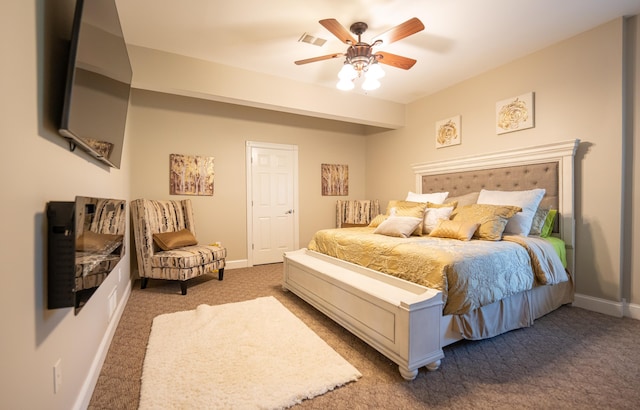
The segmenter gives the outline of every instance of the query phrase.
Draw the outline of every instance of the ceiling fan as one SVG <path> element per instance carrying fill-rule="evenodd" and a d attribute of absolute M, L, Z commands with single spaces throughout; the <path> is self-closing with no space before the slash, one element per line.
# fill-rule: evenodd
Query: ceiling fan
<path fill-rule="evenodd" d="M 414 34 L 424 29 L 424 25 L 419 19 L 414 17 L 401 24 L 396 26 L 374 38 L 371 44 L 362 41 L 361 36 L 369 28 L 365 22 L 354 22 L 350 27 L 350 32 L 358 36 L 357 40 L 335 19 L 323 19 L 318 22 L 341 41 L 349 46 L 345 53 L 336 53 L 295 61 L 295 65 L 299 65 L 346 56 L 345 63 L 339 75 L 340 81 L 337 88 L 346 89 L 353 89 L 353 80 L 364 73 L 367 78 L 362 87 L 366 89 L 376 89 L 379 85 L 378 79 L 385 74 L 376 63 L 380 63 L 407 70 L 411 68 L 417 61 L 414 59 L 397 55 L 387 52 L 379 51 L 374 53 L 373 47 L 390 44 Z"/>

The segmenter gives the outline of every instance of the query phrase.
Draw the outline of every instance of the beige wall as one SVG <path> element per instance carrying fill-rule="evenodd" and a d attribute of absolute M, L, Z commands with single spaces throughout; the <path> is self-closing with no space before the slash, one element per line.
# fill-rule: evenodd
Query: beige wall
<path fill-rule="evenodd" d="M 84 388 L 93 388 L 85 385 L 108 327 L 116 324 L 108 320 L 107 295 L 116 288 L 118 303 L 123 303 L 127 288 L 129 272 L 128 258 L 132 247 L 127 247 L 127 257 L 116 267 L 121 270 L 123 280 L 118 283 L 118 275 L 110 275 L 77 317 L 71 308 L 51 310 L 46 309 L 46 229 L 45 206 L 48 201 L 73 201 L 76 195 L 109 197 L 128 199 L 129 185 L 129 151 L 126 145 L 121 169 L 111 169 L 101 165 L 79 150 L 70 153 L 68 145 L 57 133 L 62 99 L 60 85 L 64 83 L 66 64 L 65 55 L 75 0 L 49 0 L 35 2 L 14 1 L 2 3 L 0 14 L 0 35 L 3 39 L 3 63 L 0 67 L 2 121 L 0 121 L 2 144 L 0 168 L 3 177 L 1 209 L 5 237 L 0 248 L 3 292 L 0 301 L 0 319 L 1 407 L 17 409 L 72 409 Z M 53 364 L 61 359 L 62 387 L 56 395 L 53 391 Z"/>
<path fill-rule="evenodd" d="M 246 213 L 246 172 L 245 151 L 246 141 L 254 141 L 297 145 L 299 160 L 299 192 L 300 244 L 305 247 L 315 230 L 335 226 L 335 205 L 337 197 L 321 196 L 320 171 L 322 163 L 349 165 L 349 198 L 364 198 L 365 189 L 365 139 L 362 126 L 209 101 L 148 91 L 133 90 L 129 131 L 132 157 L 131 198 L 169 199 L 186 197 L 169 195 L 168 172 L 169 154 L 178 154 L 210 156 L 215 157 L 215 192 L 213 197 L 189 197 L 193 201 L 198 240 L 207 242 L 220 240 L 228 248 L 228 261 L 246 260 L 247 256 Z"/>
<path fill-rule="evenodd" d="M 576 269 L 577 293 L 613 301 L 620 301 L 621 275 L 621 227 L 622 89 L 622 18 L 573 38 L 463 82 L 436 94 L 412 103 L 408 109 L 407 127 L 403 130 L 391 131 L 367 137 L 367 195 L 385 201 L 403 196 L 415 186 L 410 164 L 420 162 L 445 159 L 578 138 L 582 141 L 576 157 L 576 212 L 577 234 Z M 535 91 L 535 128 L 501 135 L 495 134 L 495 102 L 530 91 Z M 434 143 L 435 121 L 461 114 L 462 144 L 437 150 Z"/>

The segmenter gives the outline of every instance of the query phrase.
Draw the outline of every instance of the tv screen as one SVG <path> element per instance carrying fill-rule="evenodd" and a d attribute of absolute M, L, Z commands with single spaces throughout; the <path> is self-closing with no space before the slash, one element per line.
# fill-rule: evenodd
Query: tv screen
<path fill-rule="evenodd" d="M 70 140 L 70 148 L 80 147 L 96 158 L 112 167 L 120 168 L 131 83 L 132 71 L 120 23 L 115 0 L 77 0 L 71 39 L 63 112 L 60 130 L 61 135 Z"/>

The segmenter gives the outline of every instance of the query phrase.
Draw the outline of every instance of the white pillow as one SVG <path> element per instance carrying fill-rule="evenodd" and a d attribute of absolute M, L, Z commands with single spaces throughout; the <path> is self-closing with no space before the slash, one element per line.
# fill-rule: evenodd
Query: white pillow
<path fill-rule="evenodd" d="M 536 211 L 545 193 L 545 189 L 536 189 L 520 191 L 494 191 L 481 189 L 477 202 L 479 204 L 506 205 L 517 206 L 523 209 L 510 219 L 505 228 L 504 233 L 516 234 L 528 236 L 530 231 L 533 219 Z"/>
<path fill-rule="evenodd" d="M 447 197 L 449 192 L 442 192 L 434 193 L 420 194 L 409 191 L 407 196 L 405 200 L 407 201 L 424 203 L 429 202 L 436 204 L 442 204 Z"/>
<path fill-rule="evenodd" d="M 426 208 L 423 229 L 423 233 L 429 234 L 437 225 L 439 220 L 448 220 L 454 208 L 455 207 L 442 207 L 438 208 Z"/>
<path fill-rule="evenodd" d="M 379 225 L 374 231 L 375 234 L 380 234 L 390 236 L 406 238 L 410 236 L 422 221 L 422 218 L 405 216 L 390 216 Z"/>

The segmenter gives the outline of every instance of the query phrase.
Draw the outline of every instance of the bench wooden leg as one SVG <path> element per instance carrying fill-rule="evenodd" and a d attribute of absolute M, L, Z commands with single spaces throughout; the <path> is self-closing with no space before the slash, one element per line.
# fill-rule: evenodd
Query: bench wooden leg
<path fill-rule="evenodd" d="M 180 286 L 182 295 L 186 295 L 187 293 L 187 282 L 185 281 L 180 281 Z"/>
<path fill-rule="evenodd" d="M 221 281 L 223 280 L 224 270 L 224 268 L 218 270 L 218 280 Z"/>
<path fill-rule="evenodd" d="M 141 279 L 141 289 L 145 289 L 147 287 L 148 281 L 149 278 L 144 277 L 142 278 Z"/>

